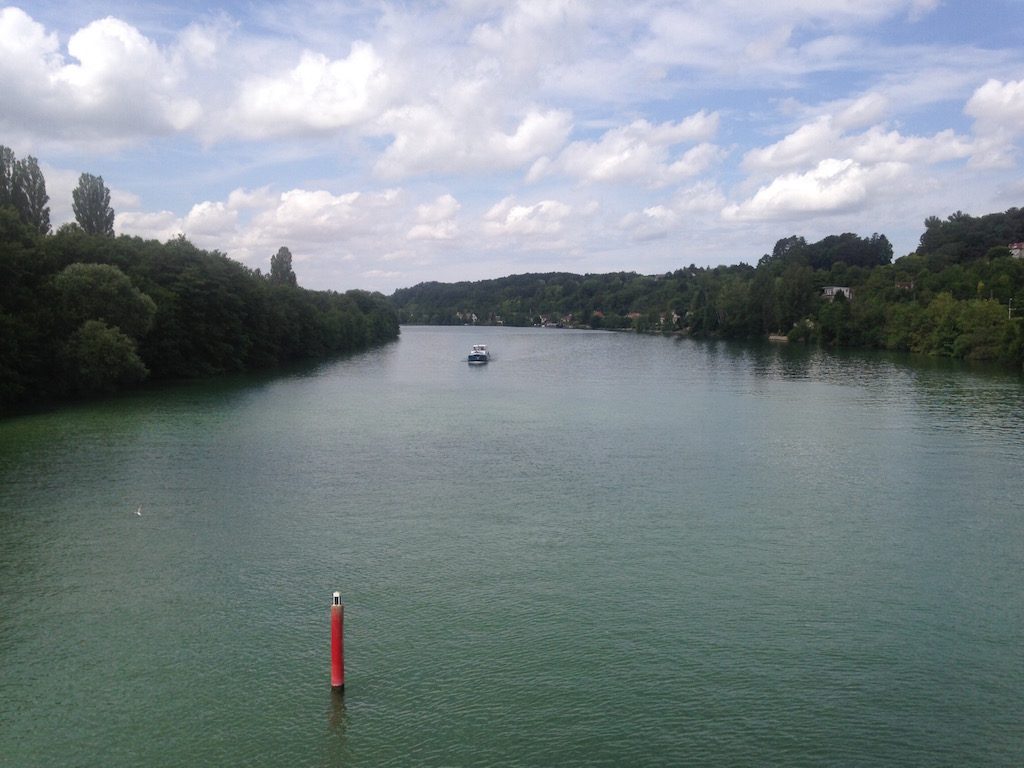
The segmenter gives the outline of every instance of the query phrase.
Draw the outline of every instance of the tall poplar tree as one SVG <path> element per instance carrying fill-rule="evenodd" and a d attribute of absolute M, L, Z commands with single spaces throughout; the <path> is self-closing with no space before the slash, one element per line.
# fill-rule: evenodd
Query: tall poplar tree
<path fill-rule="evenodd" d="M 42 235 L 48 234 L 50 230 L 50 222 L 48 202 L 49 198 L 46 191 L 45 180 L 35 157 L 30 156 L 15 162 L 13 177 L 13 202 L 23 222 Z"/>
<path fill-rule="evenodd" d="M 49 209 L 44 177 L 39 167 L 37 159 L 31 156 L 19 161 L 10 148 L 0 145 L 0 207 L 11 207 L 15 209 L 21 222 L 27 225 L 40 234 L 47 234 L 50 230 Z"/>
<path fill-rule="evenodd" d="M 271 256 L 271 262 L 270 281 L 274 283 L 294 286 L 297 285 L 297 279 L 292 267 L 292 255 L 287 247 L 281 247 L 275 256 Z"/>
<path fill-rule="evenodd" d="M 114 212 L 110 205 L 110 191 L 105 185 L 101 176 L 97 176 L 87 173 L 82 173 L 79 180 L 79 184 L 73 192 L 73 210 L 78 223 L 86 233 L 90 234 L 114 237 Z"/>
<path fill-rule="evenodd" d="M 13 191 L 14 187 L 14 173 L 16 160 L 13 151 L 6 146 L 0 145 L 0 208 L 14 205 Z"/>

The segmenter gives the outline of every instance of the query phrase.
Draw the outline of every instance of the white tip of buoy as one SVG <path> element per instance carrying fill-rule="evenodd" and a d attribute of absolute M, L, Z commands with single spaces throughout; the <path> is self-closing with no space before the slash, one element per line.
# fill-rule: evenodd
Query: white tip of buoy
<path fill-rule="evenodd" d="M 341 605 L 340 592 L 336 591 L 334 592 L 333 593 L 333 604 L 336 605 Z"/>

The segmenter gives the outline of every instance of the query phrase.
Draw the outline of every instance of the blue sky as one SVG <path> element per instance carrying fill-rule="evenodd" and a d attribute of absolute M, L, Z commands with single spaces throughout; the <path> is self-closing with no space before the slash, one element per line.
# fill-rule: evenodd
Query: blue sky
<path fill-rule="evenodd" d="M 71 193 L 81 171 L 101 175 L 111 190 L 117 232 L 165 240 L 179 235 L 265 271 L 279 246 L 289 247 L 300 285 L 317 289 L 392 291 L 424 281 L 476 280 L 533 271 L 660 273 L 689 265 L 755 263 L 778 239 L 796 234 L 812 240 L 844 232 L 889 236 L 898 257 L 914 250 L 926 216 L 1000 211 L 1024 203 L 1021 157 L 1024 117 L 1024 0 L 659 0 L 575 2 L 571 0 L 408 2 L 56 2 L 0 7 L 0 140 L 19 156 L 36 155 L 46 176 L 53 224 L 72 220 Z"/>

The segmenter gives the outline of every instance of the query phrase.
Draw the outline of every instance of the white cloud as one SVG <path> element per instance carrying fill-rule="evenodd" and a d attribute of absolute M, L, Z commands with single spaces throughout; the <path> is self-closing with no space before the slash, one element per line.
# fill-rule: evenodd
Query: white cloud
<path fill-rule="evenodd" d="M 511 132 L 503 131 L 493 110 L 484 106 L 487 100 L 468 83 L 450 103 L 410 105 L 388 111 L 379 120 L 380 131 L 393 136 L 392 142 L 381 155 L 376 166 L 378 173 L 387 179 L 432 172 L 450 173 L 503 170 L 519 167 L 560 148 L 571 130 L 571 117 L 567 111 L 528 109 Z"/>
<path fill-rule="evenodd" d="M 842 106 L 836 113 L 833 121 L 836 128 L 842 130 L 850 130 L 879 122 L 889 113 L 891 106 L 891 101 L 886 95 L 876 92 L 871 92 L 861 96 Z"/>
<path fill-rule="evenodd" d="M 706 226 L 711 217 L 716 218 L 726 203 L 726 198 L 715 184 L 709 181 L 701 181 L 693 185 L 679 190 L 669 199 L 626 214 L 619 222 L 619 229 L 623 230 L 632 239 L 638 241 L 646 241 L 665 238 L 699 222 L 701 226 Z"/>
<path fill-rule="evenodd" d="M 976 90 L 965 107 L 965 113 L 974 118 L 974 130 L 978 137 L 978 148 L 973 163 L 983 167 L 1011 167 L 1015 162 L 1017 153 L 1015 143 L 1017 139 L 1024 131 L 1024 80 L 1003 82 L 996 79 L 990 79 Z"/>
<path fill-rule="evenodd" d="M 248 220 L 240 220 L 226 250 L 227 254 L 253 267 L 266 268 L 270 255 L 285 244 L 304 268 L 296 269 L 301 284 L 308 285 L 327 280 L 333 285 L 350 284 L 367 259 L 378 260 L 400 236 L 399 225 L 405 214 L 403 195 L 399 190 L 334 194 L 324 190 L 291 189 L 274 198 L 266 207 L 255 210 Z M 249 203 L 255 200 L 238 194 L 235 199 Z"/>
<path fill-rule="evenodd" d="M 25 112 L 20 118 L 44 134 L 76 139 L 99 139 L 114 143 L 142 135 L 178 132 L 195 125 L 203 113 L 199 103 L 184 93 L 178 69 L 171 56 L 133 27 L 111 16 L 91 23 L 71 35 L 67 44 L 67 59 L 58 51 L 55 36 L 44 33 L 42 28 L 17 9 L 8 8 L 0 12 L 0 48 L 4 53 L 0 67 L 0 82 L 5 92 L 5 109 Z"/>
<path fill-rule="evenodd" d="M 761 188 L 749 199 L 740 204 L 728 205 L 723 211 L 723 217 L 732 220 L 751 220 L 774 219 L 849 211 L 865 205 L 873 195 L 908 172 L 909 168 L 905 164 L 893 162 L 880 163 L 874 166 L 864 166 L 853 160 L 825 159 L 809 172 L 784 174 Z"/>
<path fill-rule="evenodd" d="M 771 3 L 751 3 L 746 0 L 718 0 L 714 3 L 696 4 L 669 4 L 652 17 L 656 21 L 674 20 L 679 24 L 670 30 L 673 35 L 688 35 L 684 21 L 696 22 L 696 26 L 689 33 L 696 40 L 717 40 L 724 21 L 731 20 L 737 31 L 773 29 L 780 25 L 795 27 L 799 25 L 830 30 L 839 30 L 912 14 L 917 16 L 937 8 L 939 0 L 777 0 Z"/>
<path fill-rule="evenodd" d="M 134 209 L 140 207 L 140 199 L 138 195 L 131 191 L 115 187 L 110 190 L 111 205 L 114 210 L 129 209 Z M 77 176 L 75 182 L 75 188 L 78 184 L 78 177 Z"/>
<path fill-rule="evenodd" d="M 255 209 L 262 209 L 269 208 L 275 205 L 279 199 L 278 195 L 274 194 L 268 185 L 254 190 L 250 190 L 242 188 L 236 188 L 229 193 L 227 204 L 229 208 L 236 210 Z"/>
<path fill-rule="evenodd" d="M 816 39 L 800 47 L 799 55 L 807 66 L 819 71 L 842 67 L 844 61 L 863 52 L 863 43 L 858 38 L 847 35 L 828 35 Z"/>
<path fill-rule="evenodd" d="M 19 8 L 15 7 L 0 8 L 0 43 L 5 54 L 0 63 L 5 69 L 11 69 L 28 64 L 29 69 L 33 68 L 40 59 L 47 59 L 58 52 L 58 39 L 56 34 L 46 32 L 44 27 Z"/>
<path fill-rule="evenodd" d="M 206 201 L 193 206 L 183 222 L 183 232 L 188 238 L 206 236 L 221 236 L 226 232 L 231 232 L 235 230 L 238 219 L 238 211 L 221 202 L 212 202 Z"/>
<path fill-rule="evenodd" d="M 180 217 L 169 211 L 150 212 L 116 209 L 115 230 L 120 233 L 163 242 L 182 234 L 198 247 L 213 250 L 222 250 L 236 241 L 239 235 L 239 219 L 237 210 L 222 202 L 204 201 L 193 206 L 186 216 Z"/>
<path fill-rule="evenodd" d="M 805 170 L 816 167 L 821 168 L 821 163 L 839 157 L 847 157 L 866 167 L 889 162 L 912 162 L 928 165 L 969 157 L 974 150 L 973 142 L 949 129 L 928 137 L 905 135 L 876 124 L 860 134 L 844 134 L 830 115 L 824 115 L 809 123 L 801 126 L 778 142 L 767 147 L 750 150 L 743 159 L 743 168 L 755 174 L 776 173 L 786 170 Z M 840 117 L 845 122 L 850 122 L 848 109 Z"/>
<path fill-rule="evenodd" d="M 554 110 L 543 112 L 532 110 L 525 115 L 512 134 L 495 133 L 490 136 L 487 143 L 492 154 L 498 161 L 518 166 L 562 145 L 569 133 L 571 126 L 571 118 L 567 112 Z"/>
<path fill-rule="evenodd" d="M 812 123 L 801 126 L 795 131 L 776 143 L 767 147 L 749 151 L 743 159 L 743 166 L 750 171 L 761 171 L 807 165 L 833 152 L 841 137 L 841 133 L 833 125 L 830 117 L 822 116 Z"/>
<path fill-rule="evenodd" d="M 708 170 L 715 164 L 725 157 L 726 153 L 722 148 L 710 143 L 702 143 L 688 150 L 677 160 L 668 167 L 668 175 L 673 180 L 696 176 Z"/>
<path fill-rule="evenodd" d="M 407 239 L 412 240 L 431 240 L 440 241 L 453 239 L 458 233 L 458 226 L 454 221 L 449 220 L 426 224 L 418 224 L 413 226 L 407 234 Z"/>
<path fill-rule="evenodd" d="M 677 224 L 678 218 L 674 211 L 664 205 L 655 205 L 644 209 L 639 212 L 633 212 L 626 215 L 619 223 L 620 228 L 628 232 L 635 241 L 644 241 L 665 238 Z"/>
<path fill-rule="evenodd" d="M 457 214 L 461 206 L 457 200 L 450 194 L 445 194 L 438 197 L 433 203 L 417 205 L 417 219 L 421 222 L 425 222 L 429 223 L 452 218 Z"/>
<path fill-rule="evenodd" d="M 714 135 L 719 124 L 719 115 L 702 111 L 680 121 L 652 124 L 645 120 L 638 120 L 626 126 L 609 130 L 597 142 L 577 141 L 569 145 L 555 161 L 546 161 L 533 165 L 528 178 L 534 181 L 544 175 L 559 171 L 580 179 L 597 182 L 639 181 L 654 186 L 661 185 L 703 172 L 722 155 L 717 147 L 705 142 L 689 150 L 676 160 L 671 160 L 670 149 L 680 143 L 705 140 Z"/>
<path fill-rule="evenodd" d="M 143 212 L 137 211 L 115 212 L 115 232 L 164 242 L 184 232 L 183 220 L 170 211 Z"/>
<path fill-rule="evenodd" d="M 764 34 L 752 36 L 751 40 L 746 44 L 743 50 L 743 57 L 752 63 L 771 63 L 784 55 L 792 37 L 793 30 L 791 26 L 785 25 L 766 30 Z"/>
<path fill-rule="evenodd" d="M 45 118 L 61 113 L 61 99 L 52 82 L 52 78 L 59 72 L 62 62 L 59 52 L 59 42 L 56 34 L 47 32 L 43 26 L 35 21 L 19 8 L 8 7 L 0 9 L 0 90 L 3 94 L 3 107 L 0 111 L 0 125 L 8 129 L 19 128 L 29 131 Z"/>
<path fill-rule="evenodd" d="M 863 163 L 882 163 L 888 161 L 912 162 L 927 165 L 969 157 L 975 149 L 973 143 L 965 137 L 956 134 L 951 128 L 929 137 L 904 136 L 897 131 L 887 131 L 877 125 L 858 137 L 853 137 L 847 142 L 853 159 Z"/>
<path fill-rule="evenodd" d="M 458 234 L 458 226 L 454 218 L 461 207 L 458 202 L 451 194 L 446 194 L 439 197 L 432 203 L 418 205 L 416 209 L 417 224 L 412 227 L 407 234 L 407 240 L 450 240 Z"/>
<path fill-rule="evenodd" d="M 672 203 L 673 209 L 679 214 L 689 214 L 718 212 L 726 203 L 726 198 L 715 182 L 702 181 L 692 186 L 679 190 L 674 196 Z"/>
<path fill-rule="evenodd" d="M 337 195 L 321 190 L 292 189 L 281 194 L 274 194 L 265 188 L 256 190 L 235 189 L 225 201 L 205 201 L 192 207 L 186 216 L 180 217 L 169 211 L 152 212 L 128 211 L 117 213 L 115 227 L 118 232 L 163 242 L 182 233 L 198 247 L 220 250 L 250 266 L 266 268 L 269 256 L 282 245 L 288 245 L 298 261 L 313 257 L 331 260 L 338 258 L 354 259 L 352 251 L 376 256 L 386 251 L 384 243 L 391 241 L 404 215 L 401 193 L 395 189 L 371 193 L 353 192 Z M 424 217 L 441 225 L 441 216 L 459 205 L 449 196 L 443 196 L 430 205 L 420 207 Z"/>
<path fill-rule="evenodd" d="M 918 19 L 938 5 L 936 0 L 784 0 L 768 3 L 751 3 L 746 0 L 719 0 L 713 3 L 679 3 L 654 6 L 645 19 L 645 34 L 635 48 L 635 55 L 641 60 L 666 66 L 685 67 L 696 73 L 718 73 L 743 78 L 747 83 L 764 82 L 782 75 L 800 75 L 838 69 L 862 59 L 871 40 L 857 35 L 864 27 L 903 17 Z"/>
<path fill-rule="evenodd" d="M 480 52 L 493 58 L 494 66 L 500 66 L 506 76 L 532 78 L 540 71 L 570 56 L 581 40 L 586 38 L 592 13 L 591 4 L 578 0 L 521 0 L 503 7 L 499 22 L 486 21 L 479 24 L 472 31 L 470 41 Z"/>
<path fill-rule="evenodd" d="M 307 51 L 303 52 L 297 64 L 288 71 L 270 76 L 253 75 L 242 84 L 236 105 L 230 112 L 229 124 L 221 128 L 253 138 L 291 134 L 306 131 L 327 131 L 354 125 L 373 117 L 387 87 L 387 78 L 383 71 L 383 63 L 371 44 L 356 41 L 345 59 L 331 60 L 325 55 Z"/>
<path fill-rule="evenodd" d="M 715 13 L 702 13 L 698 10 L 667 8 L 655 13 L 649 23 L 649 39 L 639 46 L 637 52 L 642 59 L 666 64 L 704 66 L 721 61 L 721 53 L 713 53 L 717 50 L 725 54 L 722 45 L 734 54 L 742 38 L 729 34 L 728 20 Z"/>
<path fill-rule="evenodd" d="M 991 79 L 975 91 L 965 109 L 966 113 L 974 117 L 977 122 L 987 127 L 995 127 L 1019 132 L 1024 131 L 1024 80 L 1005 82 Z"/>
<path fill-rule="evenodd" d="M 331 242 L 345 236 L 362 235 L 376 231 L 381 225 L 379 213 L 393 208 L 399 193 L 393 190 L 370 194 L 357 192 L 336 195 L 324 190 L 293 189 L 282 194 L 276 206 L 259 213 L 252 221 L 253 237 L 266 241 L 294 238 L 306 242 Z"/>
<path fill-rule="evenodd" d="M 178 41 L 178 54 L 183 61 L 191 62 L 200 67 L 210 67 L 216 63 L 217 55 L 223 51 L 228 33 L 227 26 L 224 22 L 212 25 L 190 24 L 181 34 Z"/>
<path fill-rule="evenodd" d="M 562 232 L 567 218 L 572 212 L 572 208 L 567 204 L 553 200 L 546 200 L 530 205 L 516 204 L 513 197 L 507 197 L 489 209 L 484 218 L 483 232 L 493 236 L 522 236 L 555 235 Z"/>

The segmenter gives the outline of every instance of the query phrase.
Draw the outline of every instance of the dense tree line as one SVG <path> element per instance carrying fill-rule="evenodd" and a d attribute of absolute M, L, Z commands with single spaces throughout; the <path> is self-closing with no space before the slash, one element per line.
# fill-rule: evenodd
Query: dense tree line
<path fill-rule="evenodd" d="M 10 191 L 15 172 L 4 170 L 0 201 L 0 413 L 27 404 L 113 391 L 134 385 L 147 378 L 172 379 L 265 368 L 294 360 L 354 351 L 398 338 L 397 314 L 384 296 L 360 291 L 312 291 L 297 287 L 288 249 L 281 248 L 268 275 L 252 270 L 218 252 L 201 251 L 182 236 L 166 243 L 113 235 L 109 195 L 101 179 L 84 173 L 74 202 L 79 224 L 62 225 L 54 234 L 40 224 L 40 204 L 22 208 Z M 17 162 L 7 149 L 3 169 L 15 168 Z"/>
<path fill-rule="evenodd" d="M 863 237 L 845 232 L 811 244 L 798 235 L 782 239 L 756 263 L 707 268 L 689 267 L 654 276 L 624 273 L 578 275 L 566 273 L 525 274 L 492 280 L 449 284 L 425 283 L 392 294 L 401 322 L 435 324 L 494 323 L 521 325 L 556 322 L 585 327 L 685 333 L 730 338 L 754 338 L 775 335 L 829 345 L 871 347 L 1021 365 L 1024 360 L 1024 260 L 1013 257 L 1009 244 L 1024 241 L 1024 211 L 1014 209 L 977 218 L 958 212 L 945 219 L 928 218 L 916 252 L 893 261 L 892 246 L 883 234 Z"/>

